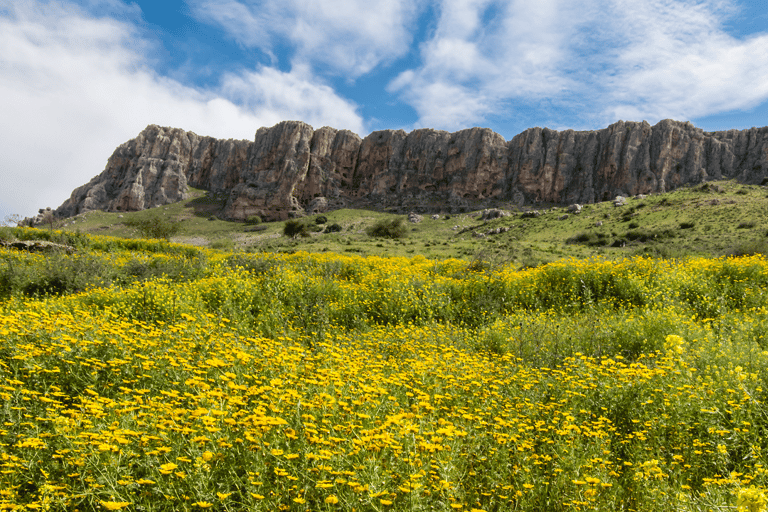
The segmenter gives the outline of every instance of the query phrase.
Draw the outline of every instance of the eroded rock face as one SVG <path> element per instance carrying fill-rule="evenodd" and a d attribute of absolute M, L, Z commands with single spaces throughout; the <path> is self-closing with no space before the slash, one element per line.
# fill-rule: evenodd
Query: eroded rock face
<path fill-rule="evenodd" d="M 619 122 L 599 131 L 561 131 L 533 127 L 507 141 L 489 129 L 474 128 L 452 133 L 421 128 L 410 133 L 395 129 L 374 132 L 362 139 L 351 131 L 324 127 L 317 130 L 302 122 L 288 121 L 256 131 L 254 141 L 213 139 L 177 129 L 148 126 L 138 137 L 118 147 L 99 176 L 75 190 L 70 198 L 55 211 L 58 217 L 69 217 L 88 210 L 132 211 L 186 199 L 189 185 L 229 195 L 221 217 L 240 220 L 256 214 L 269 221 L 302 215 L 306 208 L 330 210 L 347 206 L 386 208 L 403 211 L 455 211 L 470 205 L 478 207 L 496 202 L 581 204 L 609 200 L 614 197 L 663 192 L 685 185 L 711 179 L 733 178 L 745 183 L 759 184 L 768 174 L 768 127 L 707 133 L 688 123 L 666 120 L 652 126 L 646 122 Z"/>

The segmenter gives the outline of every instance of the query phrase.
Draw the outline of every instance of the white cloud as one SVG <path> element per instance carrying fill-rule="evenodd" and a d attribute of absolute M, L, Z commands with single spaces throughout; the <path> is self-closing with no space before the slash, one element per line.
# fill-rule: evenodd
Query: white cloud
<path fill-rule="evenodd" d="M 443 0 L 435 34 L 421 46 L 422 66 L 402 73 L 389 84 L 389 91 L 400 94 L 419 114 L 418 126 L 429 126 L 446 129 L 457 129 L 481 121 L 488 116 L 500 113 L 502 107 L 510 98 L 540 98 L 557 95 L 570 86 L 570 79 L 560 71 L 567 54 L 565 41 L 576 29 L 585 15 L 566 4 L 559 6 L 554 0 L 532 3 L 522 0 L 511 2 L 495 1 Z M 453 118 L 445 109 L 449 103 Z"/>
<path fill-rule="evenodd" d="M 0 0 L 0 109 L 4 114 L 0 127 L 0 174 L 4 179 L 0 192 L 0 218 L 9 213 L 32 215 L 39 207 L 56 207 L 68 197 L 72 190 L 100 172 L 116 146 L 135 136 L 148 124 L 173 126 L 216 137 L 252 139 L 256 129 L 286 119 L 298 119 L 320 124 L 336 123 L 340 126 L 362 129 L 362 123 L 352 104 L 341 99 L 329 88 L 311 84 L 315 81 L 304 72 L 282 73 L 269 68 L 228 76 L 220 89 L 203 91 L 160 76 L 147 67 L 146 51 L 151 45 L 136 32 L 133 25 L 106 17 L 97 19 L 68 3 Z M 249 94 L 237 89 L 238 84 L 254 87 Z M 302 93 L 307 99 L 295 100 Z"/>
<path fill-rule="evenodd" d="M 258 111 L 261 119 L 269 120 L 268 125 L 283 121 L 289 113 L 295 115 L 300 114 L 300 120 L 316 127 L 326 125 L 339 128 L 349 129 L 357 133 L 364 133 L 363 121 L 356 112 L 356 107 L 348 101 L 336 95 L 331 87 L 324 85 L 305 68 L 297 67 L 289 74 L 276 69 L 266 67 L 254 72 L 246 72 L 236 75 L 226 75 L 222 82 L 221 90 L 229 98 L 241 105 Z"/>
<path fill-rule="evenodd" d="M 411 30 L 416 22 L 417 3 L 409 0 L 391 0 L 373 3 L 369 0 L 272 0 L 266 1 L 244 0 L 188 0 L 198 20 L 207 23 L 214 23 L 228 32 L 236 41 L 247 47 L 258 48 L 271 55 L 276 45 L 288 43 L 293 50 L 292 61 L 301 64 L 322 64 L 337 73 L 357 77 L 408 52 L 413 38 Z"/>
<path fill-rule="evenodd" d="M 613 63 L 617 73 L 606 82 L 610 100 L 605 107 L 605 117 L 611 117 L 631 113 L 653 120 L 669 117 L 687 119 L 733 110 L 746 109 L 768 99 L 768 33 L 754 35 L 745 39 L 737 39 L 727 34 L 722 27 L 729 5 L 715 2 L 698 3 L 686 2 L 671 3 L 656 0 L 644 3 L 619 3 L 616 7 L 616 15 L 623 23 L 623 29 L 616 28 L 614 36 L 621 36 L 626 42 L 618 48 L 617 57 Z"/>
<path fill-rule="evenodd" d="M 564 0 L 541 1 L 441 0 L 436 30 L 420 48 L 422 64 L 402 73 L 389 84 L 388 90 L 416 109 L 420 120 L 415 125 L 455 130 L 491 117 L 515 117 L 515 113 L 543 101 L 559 106 L 559 115 L 572 119 L 589 119 L 598 126 L 621 118 L 656 121 L 667 117 L 686 119 L 737 109 L 746 109 L 768 99 L 768 34 L 762 33 L 742 40 L 728 35 L 722 25 L 735 11 L 737 6 L 725 0 L 651 0 L 645 3 L 626 0 L 595 0 L 576 3 Z"/>

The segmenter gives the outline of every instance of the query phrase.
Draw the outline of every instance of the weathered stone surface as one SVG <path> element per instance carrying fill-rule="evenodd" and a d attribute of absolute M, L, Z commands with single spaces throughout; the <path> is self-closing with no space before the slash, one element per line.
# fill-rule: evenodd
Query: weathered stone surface
<path fill-rule="evenodd" d="M 473 128 L 453 133 L 426 129 L 412 131 L 388 130 L 374 132 L 362 139 L 350 131 L 324 127 L 317 130 L 302 122 L 287 121 L 270 128 L 259 128 L 253 141 L 213 139 L 178 129 L 148 126 L 138 137 L 119 146 L 100 175 L 76 190 L 55 212 L 58 217 L 68 217 L 93 209 L 120 211 L 138 210 L 186 199 L 189 185 L 226 195 L 227 200 L 220 217 L 241 220 L 256 214 L 269 221 L 302 215 L 306 210 L 320 211 L 352 206 L 417 212 L 462 211 L 471 206 L 479 209 L 508 202 L 519 206 L 538 203 L 581 204 L 668 191 L 680 186 L 715 179 L 733 178 L 745 183 L 760 184 L 768 175 L 768 127 L 707 133 L 688 123 L 665 120 L 652 126 L 646 122 L 618 122 L 602 130 L 577 132 L 532 128 L 507 141 L 489 129 Z"/>

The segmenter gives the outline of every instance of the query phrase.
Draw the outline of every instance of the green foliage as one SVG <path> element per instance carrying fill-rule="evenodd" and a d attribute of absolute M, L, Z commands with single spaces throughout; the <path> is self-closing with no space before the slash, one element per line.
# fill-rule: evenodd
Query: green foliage
<path fill-rule="evenodd" d="M 0 478 L 0 505 L 33 510 L 198 510 L 381 510 L 427 512 L 434 510 L 732 510 L 760 504 L 768 482 L 768 416 L 768 328 L 763 291 L 768 287 L 768 263 L 763 257 L 666 260 L 567 260 L 518 271 L 489 251 L 472 261 L 295 254 L 224 254 L 198 249 L 183 254 L 171 243 L 144 240 L 148 251 L 126 251 L 119 241 L 83 236 L 78 252 L 43 255 L 0 250 L 1 275 L 19 280 L 0 304 L 0 395 L 5 419 L 0 438 L 5 465 Z M 38 276 L 37 280 L 24 292 L 23 276 Z"/>
<path fill-rule="evenodd" d="M 141 218 L 135 217 L 130 218 L 125 221 L 126 225 L 137 230 L 142 237 L 168 240 L 179 232 L 180 228 L 180 223 L 165 219 L 159 215 L 152 215 L 154 216 Z"/>
<path fill-rule="evenodd" d="M 260 216 L 256 215 L 251 215 L 246 218 L 245 223 L 249 225 L 258 225 L 262 223 L 262 220 Z"/>
<path fill-rule="evenodd" d="M 318 225 L 322 225 L 327 223 L 328 222 L 328 218 L 324 215 L 320 215 L 315 218 L 315 223 Z"/>
<path fill-rule="evenodd" d="M 330 233 L 341 232 L 343 228 L 342 227 L 342 226 L 337 223 L 333 223 L 326 226 L 324 232 L 326 233 Z"/>
<path fill-rule="evenodd" d="M 283 228 L 283 235 L 292 238 L 303 237 L 305 238 L 310 236 L 309 230 L 307 224 L 299 220 L 291 219 L 286 221 Z"/>
<path fill-rule="evenodd" d="M 737 226 L 737 229 L 751 229 L 753 228 L 758 224 L 754 221 L 750 220 L 748 221 L 744 221 L 740 222 Z"/>
<path fill-rule="evenodd" d="M 366 229 L 366 234 L 371 237 L 378 238 L 398 239 L 407 236 L 407 228 L 403 217 L 397 217 L 392 219 L 384 219 L 377 222 L 373 225 Z"/>

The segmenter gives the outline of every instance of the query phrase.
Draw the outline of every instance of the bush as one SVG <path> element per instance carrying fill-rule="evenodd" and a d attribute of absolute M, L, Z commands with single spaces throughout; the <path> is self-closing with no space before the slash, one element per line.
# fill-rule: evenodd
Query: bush
<path fill-rule="evenodd" d="M 398 217 L 390 220 L 383 219 L 379 221 L 372 226 L 366 229 L 366 233 L 371 237 L 382 238 L 389 238 L 393 239 L 406 237 L 407 229 L 404 223 L 404 219 L 402 217 Z"/>
<path fill-rule="evenodd" d="M 260 216 L 256 215 L 251 215 L 253 216 L 248 216 L 245 221 L 246 224 L 253 225 L 257 225 L 262 223 L 262 220 Z"/>
<path fill-rule="evenodd" d="M 285 222 L 283 230 L 284 235 L 292 238 L 301 237 L 309 237 L 310 235 L 307 225 L 302 222 L 298 220 L 293 219 Z"/>
<path fill-rule="evenodd" d="M 768 242 L 761 240 L 756 240 L 754 241 L 750 241 L 742 242 L 726 251 L 726 255 L 739 257 L 740 256 L 748 256 L 760 254 L 764 255 L 768 255 Z"/>
<path fill-rule="evenodd" d="M 162 218 L 158 215 L 142 219 L 132 218 L 125 221 L 126 225 L 137 230 L 142 238 L 149 238 L 169 240 L 173 236 L 180 230 L 180 226 L 178 222 L 173 222 Z"/>
<path fill-rule="evenodd" d="M 737 229 L 750 229 L 755 227 L 757 222 L 753 221 L 742 221 L 744 222 L 740 222 L 737 226 Z"/>
<path fill-rule="evenodd" d="M 342 227 L 342 226 L 337 223 L 333 223 L 335 224 L 328 225 L 323 232 L 328 233 L 341 232 L 343 228 Z"/>
<path fill-rule="evenodd" d="M 318 225 L 326 224 L 328 220 L 326 216 L 322 215 L 316 217 L 315 222 Z"/>
<path fill-rule="evenodd" d="M 680 226 L 680 229 L 690 229 L 694 227 L 695 226 L 695 222 L 691 221 L 687 222 L 681 222 L 679 226 Z"/>

